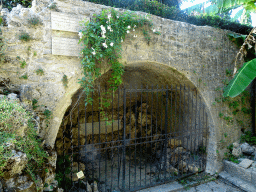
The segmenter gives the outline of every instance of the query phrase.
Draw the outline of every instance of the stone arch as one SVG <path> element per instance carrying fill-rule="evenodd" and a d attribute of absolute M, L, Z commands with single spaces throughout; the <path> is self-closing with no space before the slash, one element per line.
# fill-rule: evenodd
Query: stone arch
<path fill-rule="evenodd" d="M 185 75 L 174 69 L 169 66 L 154 62 L 144 61 L 146 62 L 138 62 L 125 65 L 125 72 L 123 78 L 123 82 L 125 86 L 129 88 L 140 87 L 144 87 L 147 85 L 168 85 L 168 88 L 183 85 L 192 89 L 196 90 L 202 99 L 202 101 L 205 105 L 205 109 L 208 115 L 207 120 L 210 133 L 208 137 L 208 143 L 207 147 L 208 153 L 207 160 L 207 164 L 206 168 L 207 172 L 214 173 L 219 168 L 218 165 L 215 165 L 216 149 L 214 134 L 215 130 L 214 131 L 215 126 L 213 120 L 211 112 L 209 109 L 207 101 L 200 89 L 193 84 Z M 77 96 L 81 91 L 80 85 L 76 83 L 69 89 L 70 93 L 65 95 L 57 105 L 58 109 L 54 114 L 55 118 L 53 120 L 55 124 L 55 129 L 49 130 L 47 139 L 49 144 L 50 141 L 53 146 L 57 137 L 58 131 L 61 125 L 62 118 L 69 107 L 74 100 L 74 96 Z M 101 76 L 101 81 L 96 79 L 96 83 L 102 86 L 107 82 L 103 80 L 108 77 L 111 72 L 110 70 Z M 48 139 L 51 138 L 52 140 Z"/>

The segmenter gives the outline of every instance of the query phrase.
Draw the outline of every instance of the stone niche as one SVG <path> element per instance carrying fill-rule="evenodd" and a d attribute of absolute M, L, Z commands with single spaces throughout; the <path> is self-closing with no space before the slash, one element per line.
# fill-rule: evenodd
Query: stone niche
<path fill-rule="evenodd" d="M 106 116 L 110 125 L 107 125 L 103 115 L 100 115 L 98 107 L 101 100 L 102 92 L 104 92 L 105 86 L 110 86 L 107 82 L 111 71 L 107 72 L 99 79 L 95 82 L 95 91 L 93 94 L 93 101 L 92 105 L 88 104 L 85 112 L 85 104 L 84 102 L 85 96 L 82 89 L 78 90 L 72 99 L 72 103 L 65 113 L 61 126 L 58 133 L 55 145 L 58 155 L 60 155 L 72 152 L 71 145 L 75 146 L 89 144 L 100 144 L 98 148 L 110 147 L 99 143 L 112 141 L 116 141 L 125 136 L 131 144 L 134 143 L 135 138 L 154 136 L 154 139 L 161 139 L 163 133 L 165 133 L 165 123 L 167 124 L 167 132 L 170 138 L 177 138 L 181 141 L 181 145 L 190 151 L 197 150 L 200 145 L 206 146 L 207 138 L 207 128 L 205 111 L 203 108 L 203 102 L 200 98 L 194 87 L 190 87 L 188 91 L 189 84 L 186 84 L 186 90 L 180 86 L 180 82 L 176 76 L 163 76 L 154 71 L 141 67 L 126 67 L 123 79 L 123 83 L 120 87 L 121 89 L 116 91 L 108 97 L 113 100 L 109 107 L 105 109 Z M 164 91 L 153 91 L 157 89 L 165 88 L 168 84 L 168 92 Z M 203 132 L 202 136 L 198 139 L 196 133 L 201 134 Z M 142 92 L 140 89 L 149 90 Z M 165 116 L 167 116 L 167 121 L 165 122 Z M 125 86 L 125 94 L 123 89 Z M 124 120 L 125 122 L 125 130 L 124 127 Z M 192 135 L 191 137 L 185 137 Z"/>

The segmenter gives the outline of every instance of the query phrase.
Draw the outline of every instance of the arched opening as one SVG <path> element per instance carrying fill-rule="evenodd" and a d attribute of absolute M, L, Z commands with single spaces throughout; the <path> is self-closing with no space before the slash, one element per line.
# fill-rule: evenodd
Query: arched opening
<path fill-rule="evenodd" d="M 65 178 L 71 182 L 69 188 L 86 188 L 94 183 L 100 191 L 127 190 L 133 190 L 155 185 L 205 170 L 206 164 L 206 156 L 208 137 L 208 129 L 207 114 L 203 101 L 194 85 L 181 74 L 172 69 L 163 71 L 156 69 L 154 64 L 149 63 L 125 67 L 125 72 L 123 76 L 123 83 L 117 91 L 108 96 L 113 100 L 109 107 L 104 109 L 106 116 L 100 114 L 99 106 L 105 89 L 109 86 L 107 80 L 111 74 L 110 70 L 95 82 L 95 90 L 92 96 L 94 102 L 85 108 L 83 90 L 79 89 L 72 99 L 72 103 L 65 113 L 62 124 L 58 133 L 55 145 L 58 156 L 63 158 L 67 154 L 66 162 L 71 162 L 62 165 L 70 168 L 73 174 L 67 173 Z M 81 179 L 75 174 L 82 170 L 85 177 Z"/>

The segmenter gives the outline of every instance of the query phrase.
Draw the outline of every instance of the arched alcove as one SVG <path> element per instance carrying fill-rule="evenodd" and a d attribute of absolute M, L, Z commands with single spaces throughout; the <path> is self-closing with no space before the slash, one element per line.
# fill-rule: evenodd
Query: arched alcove
<path fill-rule="evenodd" d="M 206 154 L 209 134 L 208 126 L 209 118 L 206 105 L 198 90 L 184 75 L 169 67 L 164 67 L 158 68 L 156 63 L 137 63 L 133 65 L 125 66 L 125 72 L 123 76 L 123 83 L 118 90 L 107 97 L 112 100 L 109 108 L 103 108 L 110 124 L 106 126 L 104 116 L 100 115 L 99 104 L 101 101 L 102 92 L 109 86 L 108 80 L 111 74 L 111 70 L 107 72 L 95 81 L 95 90 L 92 96 L 93 101 L 92 105 L 85 106 L 84 100 L 85 96 L 81 87 L 72 97 L 72 103 L 66 111 L 60 128 L 57 137 L 55 145 L 58 155 L 67 154 L 73 154 L 72 161 L 76 162 L 75 165 L 82 164 L 80 168 L 88 174 L 86 178 L 95 171 L 92 167 L 92 162 L 96 163 L 96 167 L 100 165 L 101 159 L 108 161 L 108 159 L 114 158 L 113 153 L 119 157 L 119 146 L 124 145 L 122 139 L 124 138 L 128 143 L 130 159 L 136 157 L 136 143 L 139 142 L 143 149 L 143 158 L 150 159 L 155 156 L 166 146 L 166 155 L 171 158 L 170 163 L 176 170 L 180 171 L 178 159 L 181 161 L 182 156 L 173 156 L 170 154 L 178 150 L 183 150 L 191 157 L 187 157 L 190 168 L 184 167 L 187 172 L 198 172 L 200 169 L 205 170 L 206 166 Z M 153 148 L 146 143 L 155 141 Z M 104 174 L 97 169 L 99 177 Z M 193 160 L 197 156 L 199 157 L 199 161 Z M 105 178 L 112 176 L 105 174 Z M 183 174 L 183 169 L 182 171 L 176 174 Z M 85 168 L 90 166 L 90 170 Z M 163 145 L 164 140 L 167 142 Z M 167 147 L 169 151 L 167 154 Z"/>

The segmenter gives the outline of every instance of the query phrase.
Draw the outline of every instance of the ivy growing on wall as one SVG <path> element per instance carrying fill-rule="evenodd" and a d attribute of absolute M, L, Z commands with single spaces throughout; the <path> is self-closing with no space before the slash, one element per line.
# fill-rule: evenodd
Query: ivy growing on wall
<path fill-rule="evenodd" d="M 100 75 L 101 64 L 110 66 L 112 71 L 111 77 L 108 81 L 110 84 L 110 91 L 115 91 L 122 82 L 122 75 L 124 72 L 124 67 L 118 60 L 121 56 L 122 47 L 122 43 L 126 37 L 126 35 L 131 33 L 133 38 L 137 38 L 137 31 L 139 30 L 143 31 L 144 36 L 147 42 L 151 40 L 148 32 L 153 26 L 152 22 L 145 17 L 140 17 L 131 12 L 127 11 L 123 13 L 118 12 L 113 9 L 110 10 L 103 10 L 100 15 L 95 15 L 91 22 L 84 23 L 85 28 L 79 33 L 80 38 L 80 42 L 84 43 L 84 48 L 82 51 L 82 65 L 84 76 L 80 81 L 81 85 L 84 87 L 85 93 L 87 96 L 85 105 L 92 103 L 92 99 L 90 96 L 93 90 L 94 82 Z M 107 108 L 110 104 L 107 99 L 102 99 L 100 105 L 99 109 L 103 110 L 103 105 Z M 112 92 L 106 92 L 106 94 L 110 94 Z M 153 32 L 158 33 L 154 30 L 153 28 Z"/>

